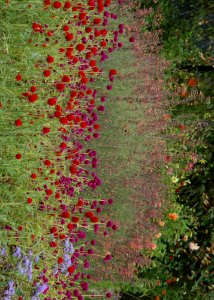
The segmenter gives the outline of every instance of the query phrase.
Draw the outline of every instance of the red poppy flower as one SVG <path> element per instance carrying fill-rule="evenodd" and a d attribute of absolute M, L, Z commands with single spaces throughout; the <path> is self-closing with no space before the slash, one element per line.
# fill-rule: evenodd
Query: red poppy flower
<path fill-rule="evenodd" d="M 71 33 L 66 33 L 66 37 L 65 35 L 66 41 L 71 41 L 73 38 L 73 34 Z"/>
<path fill-rule="evenodd" d="M 77 44 L 76 49 L 80 52 L 84 50 L 85 48 L 84 44 Z"/>
<path fill-rule="evenodd" d="M 80 8 L 77 6 L 73 6 L 72 9 L 72 11 L 76 11 Z M 77 17 L 77 16 L 76 15 L 76 17 Z"/>
<path fill-rule="evenodd" d="M 36 92 L 36 86 L 31 86 L 30 90 L 32 93 Z"/>
<path fill-rule="evenodd" d="M 60 123 L 64 125 L 68 124 L 68 119 L 65 117 L 61 117 L 59 121 L 60 121 Z"/>
<path fill-rule="evenodd" d="M 81 121 L 81 117 L 80 116 L 76 116 L 75 121 L 75 123 L 79 123 Z"/>
<path fill-rule="evenodd" d="M 83 121 L 82 123 L 81 121 L 81 127 L 82 129 L 87 127 L 87 122 Z"/>
<path fill-rule="evenodd" d="M 44 134 L 48 134 L 50 132 L 50 128 L 46 127 L 45 128 L 44 126 L 42 130 Z"/>
<path fill-rule="evenodd" d="M 48 160 L 45 160 L 43 161 L 44 165 L 49 166 L 51 165 L 51 161 L 47 159 Z"/>
<path fill-rule="evenodd" d="M 81 77 L 85 77 L 85 72 L 81 70 L 81 71 L 78 72 L 78 75 Z"/>
<path fill-rule="evenodd" d="M 98 124 L 94 124 L 94 129 L 98 130 L 100 127 L 100 125 Z"/>
<path fill-rule="evenodd" d="M 58 199 L 60 198 L 60 193 L 58 192 L 55 193 L 55 198 Z"/>
<path fill-rule="evenodd" d="M 66 235 L 64 234 L 62 234 L 58 237 L 62 240 L 64 240 L 66 237 Z"/>
<path fill-rule="evenodd" d="M 79 61 L 78 57 L 73 57 L 73 63 L 75 64 Z"/>
<path fill-rule="evenodd" d="M 95 216 L 94 216 L 90 218 L 90 219 L 92 223 L 96 223 L 100 220 Z"/>
<path fill-rule="evenodd" d="M 102 28 L 101 33 L 104 37 L 108 34 L 108 31 L 105 29 L 103 29 Z"/>
<path fill-rule="evenodd" d="M 50 98 L 48 99 L 48 103 L 50 106 L 54 106 L 56 104 L 57 100 L 56 98 Z"/>
<path fill-rule="evenodd" d="M 63 83 L 60 83 L 56 84 L 56 89 L 61 92 L 63 92 L 65 88 L 65 85 Z"/>
<path fill-rule="evenodd" d="M 87 14 L 86 12 L 80 12 L 79 15 L 79 20 L 82 21 L 86 18 Z"/>
<path fill-rule="evenodd" d="M 58 260 L 58 264 L 62 264 L 64 260 L 62 257 L 59 257 Z"/>
<path fill-rule="evenodd" d="M 88 6 L 95 7 L 95 1 L 93 0 L 89 0 L 88 2 Z"/>
<path fill-rule="evenodd" d="M 28 204 L 32 204 L 32 198 L 27 198 L 27 202 Z"/>
<path fill-rule="evenodd" d="M 57 228 L 56 227 L 52 227 L 50 230 L 50 233 L 54 233 L 57 232 Z"/>
<path fill-rule="evenodd" d="M 104 47 L 102 48 L 106 47 L 107 43 L 105 41 L 101 41 L 101 44 L 100 42 L 101 47 Z"/>
<path fill-rule="evenodd" d="M 53 63 L 54 61 L 54 57 L 49 55 L 47 57 L 47 62 L 49 63 Z"/>
<path fill-rule="evenodd" d="M 49 77 L 51 75 L 51 71 L 49 70 L 44 70 L 43 74 L 45 77 Z"/>
<path fill-rule="evenodd" d="M 72 219 L 71 219 L 73 223 L 78 223 L 79 221 L 79 217 L 73 216 Z"/>
<path fill-rule="evenodd" d="M 64 218 L 70 218 L 70 213 L 68 211 L 64 211 L 63 213 L 62 211 L 61 217 Z"/>
<path fill-rule="evenodd" d="M 94 67 L 93 70 L 95 73 L 99 72 L 99 68 L 98 67 Z"/>
<path fill-rule="evenodd" d="M 33 23 L 32 26 L 32 27 L 35 33 L 36 32 L 42 32 L 43 29 L 41 25 L 37 23 Z"/>
<path fill-rule="evenodd" d="M 28 96 L 29 103 L 30 101 L 31 103 L 36 101 L 37 99 L 38 101 L 38 95 L 36 94 L 32 94 Z"/>
<path fill-rule="evenodd" d="M 95 36 L 98 37 L 101 35 L 101 32 L 96 29 L 95 30 Z"/>
<path fill-rule="evenodd" d="M 76 174 L 77 172 L 77 167 L 75 165 L 71 165 L 73 166 L 70 166 L 70 173 L 72 174 Z"/>
<path fill-rule="evenodd" d="M 78 200 L 77 206 L 80 206 L 80 208 L 83 204 L 83 200 L 79 199 L 81 200 Z"/>
<path fill-rule="evenodd" d="M 95 60 L 91 60 L 89 63 L 89 64 L 91 67 L 95 67 L 96 65 L 96 61 Z"/>
<path fill-rule="evenodd" d="M 83 84 L 87 84 L 88 80 L 85 76 L 84 78 L 81 79 L 81 83 Z"/>
<path fill-rule="evenodd" d="M 63 27 L 63 31 L 65 31 L 66 32 L 70 30 L 70 27 L 68 25 L 64 25 Z"/>
<path fill-rule="evenodd" d="M 71 51 L 68 50 L 66 53 L 66 57 L 71 60 L 72 58 L 73 60 L 73 55 Z"/>
<path fill-rule="evenodd" d="M 22 121 L 23 120 L 19 119 L 15 121 L 15 125 L 18 126 L 22 126 Z"/>
<path fill-rule="evenodd" d="M 95 18 L 94 20 L 94 24 L 98 25 L 99 24 L 101 23 L 101 19 L 99 18 Z"/>
<path fill-rule="evenodd" d="M 16 157 L 15 155 L 16 159 L 21 159 L 22 155 L 18 153 L 17 155 L 16 153 Z"/>
<path fill-rule="evenodd" d="M 70 96 L 73 97 L 77 96 L 77 91 L 74 90 L 70 92 Z"/>
<path fill-rule="evenodd" d="M 36 179 L 37 175 L 34 173 L 32 173 L 31 176 L 32 179 Z"/>
<path fill-rule="evenodd" d="M 93 217 L 93 212 L 90 211 L 85 213 L 85 217 L 89 218 Z"/>
<path fill-rule="evenodd" d="M 61 150 L 62 149 L 65 149 L 67 146 L 68 145 L 64 142 L 63 141 L 60 145 Z"/>
<path fill-rule="evenodd" d="M 64 8 L 67 9 L 71 8 L 71 3 L 68 1 L 66 1 L 64 5 Z"/>
<path fill-rule="evenodd" d="M 85 56 L 87 59 L 91 58 L 92 54 L 91 52 L 87 52 Z"/>
<path fill-rule="evenodd" d="M 49 6 L 51 4 L 51 0 L 44 0 L 44 5 Z"/>
<path fill-rule="evenodd" d="M 53 190 L 47 189 L 46 191 L 46 195 L 50 196 L 53 192 L 51 191 Z"/>
<path fill-rule="evenodd" d="M 57 104 L 55 108 L 56 110 L 61 111 L 62 109 L 61 105 Z"/>
<path fill-rule="evenodd" d="M 85 33 L 90 33 L 92 30 L 92 28 L 88 27 L 86 27 L 85 31 L 87 32 Z"/>
<path fill-rule="evenodd" d="M 117 74 L 117 70 L 113 69 L 112 69 L 108 72 L 110 73 L 108 74 L 113 76 Z"/>
<path fill-rule="evenodd" d="M 55 111 L 54 114 L 55 117 L 59 118 L 61 116 L 62 112 L 60 111 Z"/>
<path fill-rule="evenodd" d="M 22 120 L 21 119 L 17 119 L 15 122 L 16 127 L 17 126 L 21 126 L 22 124 Z"/>
<path fill-rule="evenodd" d="M 65 74 L 62 78 L 62 82 L 70 82 L 70 76 L 66 75 Z"/>
<path fill-rule="evenodd" d="M 98 4 L 98 12 L 100 12 L 101 13 L 104 9 L 104 5 L 100 4 L 99 6 Z"/>
<path fill-rule="evenodd" d="M 68 222 L 67 228 L 70 230 L 72 230 L 73 226 L 73 224 L 69 223 Z"/>
<path fill-rule="evenodd" d="M 21 95 L 25 97 L 31 96 L 30 95 L 30 93 L 28 92 L 26 92 Z"/>
<path fill-rule="evenodd" d="M 18 81 L 21 81 L 22 79 L 21 73 L 20 75 L 19 73 L 16 77 L 17 82 Z"/>
<path fill-rule="evenodd" d="M 23 226 L 19 226 L 18 229 L 20 231 L 24 230 L 23 229 Z"/>
<path fill-rule="evenodd" d="M 53 7 L 56 9 L 59 9 L 62 5 L 62 3 L 58 1 L 56 1 L 53 3 Z"/>
<path fill-rule="evenodd" d="M 47 34 L 48 37 L 51 37 L 53 35 L 53 31 L 48 31 Z"/>
<path fill-rule="evenodd" d="M 57 243 L 55 242 L 50 242 L 49 246 L 50 244 L 50 247 L 57 247 Z"/>
<path fill-rule="evenodd" d="M 67 270 L 68 270 L 69 274 L 71 274 L 75 271 L 75 267 L 74 266 L 70 266 Z"/>

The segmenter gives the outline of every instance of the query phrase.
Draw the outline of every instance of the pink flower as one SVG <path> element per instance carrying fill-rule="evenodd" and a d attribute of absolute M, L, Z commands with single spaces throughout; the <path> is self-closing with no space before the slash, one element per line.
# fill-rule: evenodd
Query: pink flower
<path fill-rule="evenodd" d="M 199 247 L 197 243 L 190 242 L 189 245 L 189 249 L 193 251 L 196 250 L 197 250 L 201 247 L 200 246 Z"/>

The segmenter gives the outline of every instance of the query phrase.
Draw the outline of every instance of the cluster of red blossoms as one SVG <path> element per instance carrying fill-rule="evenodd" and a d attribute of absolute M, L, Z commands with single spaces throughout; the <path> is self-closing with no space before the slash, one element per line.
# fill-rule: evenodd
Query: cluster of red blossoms
<path fill-rule="evenodd" d="M 41 200 L 36 204 L 33 196 L 26 198 L 26 203 L 45 216 L 51 216 L 51 226 L 48 225 L 48 218 L 44 228 L 47 232 L 47 238 L 39 237 L 42 243 L 48 244 L 50 253 L 55 259 L 50 269 L 44 268 L 46 264 L 36 265 L 36 269 L 41 268 L 42 275 L 32 279 L 32 297 L 38 297 L 43 294 L 44 300 L 65 299 L 83 299 L 87 295 L 95 298 L 96 294 L 88 294 L 88 282 L 91 277 L 89 266 L 95 256 L 95 250 L 96 240 L 91 240 L 91 231 L 98 238 L 102 236 L 108 236 L 110 230 L 117 230 L 118 226 L 115 222 L 103 218 L 101 214 L 106 205 L 112 205 L 112 199 L 85 199 L 80 194 L 87 189 L 95 190 L 103 183 L 95 171 L 99 162 L 96 151 L 87 145 L 91 141 L 100 137 L 99 113 L 105 110 L 104 103 L 106 99 L 105 95 L 101 95 L 98 88 L 94 89 L 93 85 L 97 78 L 106 72 L 101 69 L 102 63 L 107 59 L 109 54 L 121 48 L 122 44 L 119 40 L 120 35 L 124 33 L 124 25 L 120 23 L 118 31 L 108 31 L 108 24 L 118 16 L 108 10 L 112 0 L 64 1 L 43 0 L 40 4 L 39 9 L 41 13 L 32 25 L 31 38 L 27 41 L 36 49 L 42 49 L 43 58 L 35 62 L 36 73 L 31 79 L 24 78 L 24 74 L 17 74 L 15 79 L 20 85 L 23 81 L 28 87 L 20 96 L 20 101 L 26 102 L 29 107 L 29 115 L 35 116 L 34 120 L 29 121 L 21 116 L 13 122 L 18 127 L 20 131 L 32 125 L 40 118 L 41 120 L 35 128 L 40 130 L 42 145 L 52 145 L 48 148 L 40 147 L 45 150 L 41 155 L 40 166 L 28 175 Z M 114 81 L 118 71 L 112 68 L 108 75 L 110 82 Z M 108 262 L 111 258 L 111 254 L 103 255 L 103 263 Z M 15 158 L 20 161 L 24 158 L 24 153 L 17 153 Z M 114 87 L 109 83 L 106 87 L 106 93 Z M 41 21 L 43 14 L 50 23 Z M 51 289 L 54 289 L 55 297 L 51 297 Z M 112 293 L 106 292 L 106 298 L 110 298 Z M 36 242 L 37 236 L 31 239 Z M 38 113 L 30 114 L 31 110 Z M 44 289 L 40 288 L 44 284 Z"/>

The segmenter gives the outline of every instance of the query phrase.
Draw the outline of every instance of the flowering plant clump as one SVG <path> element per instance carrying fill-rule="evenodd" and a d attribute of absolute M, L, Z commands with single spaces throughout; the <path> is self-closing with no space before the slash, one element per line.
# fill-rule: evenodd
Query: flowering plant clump
<path fill-rule="evenodd" d="M 48 300 L 53 299 L 83 299 L 88 296 L 95 298 L 103 296 L 89 291 L 89 282 L 91 278 L 90 267 L 98 255 L 95 248 L 96 242 L 91 236 L 107 235 L 112 230 L 116 231 L 118 227 L 114 222 L 110 225 L 108 218 L 99 216 L 104 205 L 112 204 L 112 199 L 85 199 L 84 193 L 98 189 L 103 183 L 96 171 L 99 163 L 96 150 L 91 147 L 91 142 L 100 138 L 99 114 L 105 110 L 106 97 L 98 95 L 100 87 L 96 85 L 96 80 L 107 72 L 100 67 L 110 54 L 123 46 L 118 37 L 124 32 L 121 28 L 117 33 L 107 27 L 109 23 L 117 19 L 117 15 L 108 11 L 112 0 L 64 1 L 14 1 L 2 1 L 1 14 L 1 26 L 3 34 L 1 60 L 2 61 L 1 110 L 0 120 L 1 128 L 1 142 L 4 146 L 1 151 L 1 175 L 2 191 L 0 229 L 1 234 L 0 259 L 3 269 L 3 283 L 0 287 L 0 294 L 4 300 L 15 299 Z M 112 83 L 118 71 L 112 68 L 107 75 L 110 83 L 105 86 L 106 94 L 113 89 Z M 113 257 L 109 254 L 100 257 L 107 263 Z M 111 298 L 112 292 L 106 291 L 103 298 Z"/>

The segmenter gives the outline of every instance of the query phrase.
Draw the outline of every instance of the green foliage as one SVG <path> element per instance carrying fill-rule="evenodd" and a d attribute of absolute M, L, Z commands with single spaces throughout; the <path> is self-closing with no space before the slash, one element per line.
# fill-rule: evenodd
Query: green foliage
<path fill-rule="evenodd" d="M 162 299 L 213 299 L 213 272 L 214 237 L 213 233 L 214 193 L 214 156 L 214 111 L 213 92 L 212 88 L 214 80 L 212 67 L 207 67 L 212 64 L 212 42 L 210 42 L 210 34 L 213 35 L 212 21 L 209 17 L 213 4 L 206 1 L 177 1 L 163 1 L 141 1 L 141 9 L 152 7 L 152 12 L 146 19 L 146 26 L 141 30 L 146 31 L 162 29 L 162 38 L 163 48 L 161 54 L 172 63 L 165 73 L 165 88 L 170 91 L 168 112 L 171 118 L 169 125 L 164 133 L 167 142 L 168 152 L 172 159 L 163 169 L 163 183 L 169 187 L 170 192 L 168 196 L 171 205 L 165 213 L 164 221 L 165 225 L 160 229 L 161 237 L 156 240 L 157 249 L 148 251 L 143 250 L 142 254 L 151 258 L 152 262 L 150 266 L 146 268 L 139 267 L 138 274 L 142 286 L 132 285 L 123 290 L 140 299 L 153 299 L 157 296 Z M 174 221 L 168 217 L 171 211 L 179 216 Z M 129 299 L 125 297 L 121 299 Z"/>
<path fill-rule="evenodd" d="M 212 56 L 213 52 L 213 42 L 212 44 L 213 28 L 212 19 L 210 16 L 213 9 L 213 3 L 202 0 L 197 2 L 193 1 L 186 1 L 178 0 L 170 1 L 160 0 L 158 1 L 141 1 L 141 8 L 147 8 L 152 7 L 153 11 L 146 19 L 146 26 L 142 29 L 151 31 L 160 28 L 163 32 L 162 36 L 163 48 L 162 54 L 170 60 L 174 60 L 178 62 L 195 64 L 202 63 L 200 57 L 200 52 L 203 52 L 205 56 Z"/>

